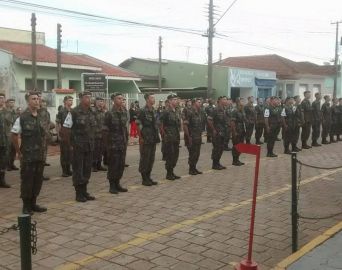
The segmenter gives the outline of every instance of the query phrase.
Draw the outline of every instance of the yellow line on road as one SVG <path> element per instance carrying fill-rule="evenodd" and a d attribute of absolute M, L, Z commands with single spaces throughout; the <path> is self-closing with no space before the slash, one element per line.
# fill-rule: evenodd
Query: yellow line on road
<path fill-rule="evenodd" d="M 93 262 L 130 248 L 141 245 L 147 242 L 176 231 L 187 226 L 195 224 L 209 219 L 232 211 L 238 209 L 242 207 L 250 204 L 252 200 L 248 199 L 237 203 L 232 203 L 220 209 L 215 210 L 193 218 L 189 219 L 183 221 L 155 232 L 144 232 L 136 234 L 135 238 L 127 242 L 111 248 L 105 249 L 93 255 L 87 256 L 82 259 L 69 263 L 67 263 L 55 269 L 62 270 L 75 270 L 81 267 Z M 326 177 L 342 170 L 342 169 L 338 169 L 326 172 L 321 174 L 301 181 L 301 185 L 305 185 L 311 183 L 315 181 L 320 180 L 324 181 L 324 177 Z M 261 195 L 257 197 L 257 201 L 261 201 L 273 196 L 281 194 L 291 189 L 291 186 L 287 185 L 284 187 L 268 193 Z"/>
<path fill-rule="evenodd" d="M 299 250 L 283 260 L 274 267 L 273 270 L 284 270 L 289 266 L 298 260 L 306 254 L 333 236 L 337 233 L 341 231 L 342 231 L 342 222 L 339 222 L 339 223 L 329 229 L 305 245 Z"/>

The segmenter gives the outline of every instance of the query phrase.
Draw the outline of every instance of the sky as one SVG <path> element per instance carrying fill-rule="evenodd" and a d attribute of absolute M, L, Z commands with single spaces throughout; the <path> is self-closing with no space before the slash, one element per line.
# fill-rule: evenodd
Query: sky
<path fill-rule="evenodd" d="M 342 0 L 238 0 L 215 27 L 216 35 L 214 39 L 213 61 L 218 61 L 221 53 L 223 58 L 234 56 L 256 55 L 263 54 L 277 54 L 296 61 L 309 61 L 319 64 L 330 61 L 334 58 L 335 50 L 335 25 L 331 25 L 332 21 L 342 20 Z M 158 58 L 158 36 L 163 38 L 163 59 L 186 61 L 203 64 L 207 63 L 207 38 L 200 35 L 196 35 L 138 26 L 129 26 L 125 24 L 114 22 L 97 22 L 89 20 L 80 20 L 69 16 L 54 14 L 48 14 L 41 10 L 29 8 L 25 9 L 14 7 L 0 0 L 0 27 L 4 27 L 30 30 L 30 24 L 31 12 L 35 12 L 37 17 L 37 31 L 46 32 L 46 45 L 56 48 L 56 23 L 62 23 L 62 51 L 85 53 L 118 66 L 124 60 L 131 57 L 152 58 Z M 99 0 L 95 1 L 83 0 L 50 0 L 46 1 L 38 0 L 21 0 L 26 2 L 71 10 L 114 18 L 153 24 L 198 30 L 198 33 L 206 33 L 208 26 L 208 0 Z M 234 0 L 214 0 L 216 21 L 230 5 Z M 342 23 L 340 29 L 339 40 L 342 33 Z"/>

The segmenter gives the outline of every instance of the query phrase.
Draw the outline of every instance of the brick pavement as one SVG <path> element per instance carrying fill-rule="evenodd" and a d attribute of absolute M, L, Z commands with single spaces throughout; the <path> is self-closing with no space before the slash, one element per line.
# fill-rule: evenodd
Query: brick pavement
<path fill-rule="evenodd" d="M 34 269 L 185 269 L 233 269 L 232 265 L 246 256 L 247 248 L 252 180 L 254 169 L 253 157 L 242 155 L 241 160 L 248 162 L 244 167 L 231 167 L 231 152 L 224 152 L 223 163 L 229 167 L 224 171 L 212 171 L 210 159 L 211 144 L 204 144 L 198 167 L 206 172 L 199 176 L 187 176 L 187 150 L 182 146 L 179 162 L 175 172 L 186 177 L 174 182 L 161 180 L 159 185 L 151 188 L 141 186 L 139 174 L 137 170 L 138 154 L 138 146 L 130 146 L 127 161 L 131 165 L 124 173 L 124 185 L 128 185 L 130 192 L 116 196 L 108 193 L 108 185 L 103 172 L 93 173 L 89 189 L 98 197 L 96 201 L 83 204 L 74 202 L 74 194 L 70 178 L 59 178 L 58 156 L 50 157 L 51 167 L 47 167 L 47 173 L 54 178 L 44 184 L 39 201 L 50 208 L 46 214 L 35 214 L 32 218 L 38 222 L 38 253 L 33 258 Z M 254 257 L 262 269 L 269 269 L 291 253 L 290 196 L 290 158 L 286 155 L 281 155 L 276 159 L 262 158 L 261 165 L 256 222 Z M 303 168 L 300 198 L 300 210 L 303 215 L 319 216 L 335 212 L 342 207 L 340 197 L 342 186 L 340 179 L 341 170 L 329 171 Z M 11 190 L 0 189 L 0 227 L 6 227 L 16 222 L 16 217 L 20 210 L 18 176 L 17 172 L 9 172 L 9 182 L 15 186 Z M 340 165 L 342 158 L 342 143 L 309 150 L 298 155 L 302 160 L 323 166 Z M 0 269 L 20 269 L 18 233 L 13 232 L 0 236 Z M 300 220 L 300 245 L 303 245 L 340 220 L 341 216 L 325 220 Z M 160 151 L 157 156 L 152 178 L 160 180 L 165 178 L 164 163 L 160 161 Z M 277 147 L 278 154 L 283 150 L 279 141 Z"/>

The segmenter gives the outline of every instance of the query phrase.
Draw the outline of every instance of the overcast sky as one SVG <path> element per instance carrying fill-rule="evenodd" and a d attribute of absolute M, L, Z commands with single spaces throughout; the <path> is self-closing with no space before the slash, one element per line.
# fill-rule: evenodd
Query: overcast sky
<path fill-rule="evenodd" d="M 238 0 L 231 9 L 216 26 L 216 33 L 228 36 L 214 39 L 214 60 L 218 60 L 221 52 L 223 57 L 262 54 L 277 54 L 297 61 L 309 61 L 321 64 L 334 58 L 335 38 L 335 25 L 331 25 L 331 21 L 342 20 L 342 0 Z M 116 65 L 130 57 L 158 58 L 158 36 L 163 36 L 163 58 L 200 63 L 207 63 L 207 39 L 201 36 L 135 26 L 128 26 L 116 23 L 102 23 L 43 13 L 39 10 L 35 10 L 37 17 L 37 31 L 46 32 L 47 46 L 56 47 L 56 24 L 61 22 L 63 30 L 63 41 L 62 50 L 74 52 L 86 53 Z M 23 1 L 116 18 L 148 23 L 200 30 L 205 34 L 207 27 L 207 9 L 209 0 L 99 0 L 95 1 L 83 0 L 51 0 L 47 1 L 37 0 Z M 0 27 L 6 27 L 30 30 L 30 23 L 31 11 L 22 9 L 5 7 L 4 2 L 0 1 Z M 213 0 L 216 7 L 217 19 L 234 0 Z M 342 32 L 342 23 L 340 29 L 340 37 Z"/>

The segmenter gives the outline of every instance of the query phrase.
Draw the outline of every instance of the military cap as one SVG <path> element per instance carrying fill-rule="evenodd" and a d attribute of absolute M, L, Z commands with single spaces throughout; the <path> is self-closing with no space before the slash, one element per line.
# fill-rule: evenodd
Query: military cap
<path fill-rule="evenodd" d="M 79 98 L 82 98 L 84 96 L 91 96 L 92 95 L 90 91 L 84 91 L 79 93 Z"/>
<path fill-rule="evenodd" d="M 73 98 L 72 96 L 65 96 L 63 100 L 64 102 L 70 99 L 74 99 Z"/>
<path fill-rule="evenodd" d="M 116 97 L 121 95 L 122 97 L 122 93 L 118 92 L 116 92 L 112 94 L 111 97 L 112 100 Z"/>
<path fill-rule="evenodd" d="M 175 93 L 171 93 L 171 94 L 167 96 L 168 101 L 169 100 L 174 98 L 178 98 L 177 94 Z"/>
<path fill-rule="evenodd" d="M 8 100 L 7 98 L 7 102 L 15 102 L 15 99 L 13 98 L 9 98 Z"/>
<path fill-rule="evenodd" d="M 97 100 L 102 101 L 105 99 L 101 97 L 96 97 L 96 101 L 99 101 Z"/>

